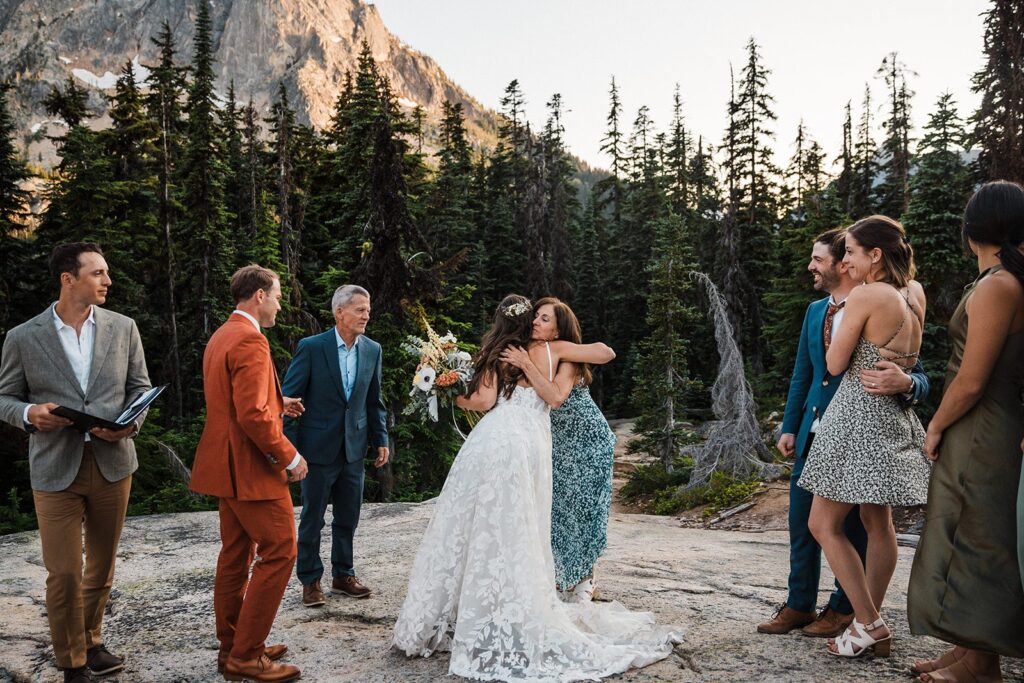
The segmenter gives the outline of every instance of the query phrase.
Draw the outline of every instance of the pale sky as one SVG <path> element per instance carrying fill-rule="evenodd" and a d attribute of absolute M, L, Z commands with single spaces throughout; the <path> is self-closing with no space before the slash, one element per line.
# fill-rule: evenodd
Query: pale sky
<path fill-rule="evenodd" d="M 527 116 L 537 128 L 545 121 L 547 100 L 558 91 L 569 113 L 563 118 L 569 150 L 596 166 L 607 167 L 608 161 L 598 152 L 608 109 L 608 89 L 613 74 L 619 87 L 628 132 L 640 105 L 647 104 L 659 131 L 668 130 L 674 84 L 680 85 L 687 128 L 718 144 L 725 128 L 730 61 L 739 77 L 749 36 L 758 40 L 765 65 L 771 70 L 768 89 L 775 99 L 777 164 L 787 163 L 800 118 L 831 159 L 840 152 L 843 108 L 852 99 L 856 124 L 866 82 L 871 85 L 876 105 L 884 105 L 884 81 L 874 75 L 884 56 L 893 50 L 918 75 L 909 82 L 916 94 L 911 103 L 917 138 L 940 93 L 952 92 L 964 119 L 972 112 L 979 98 L 970 91 L 970 78 L 982 63 L 982 13 L 990 4 L 981 0 L 726 0 L 698 2 L 690 0 L 528 0 L 520 3 L 503 0 L 374 0 L 387 27 L 408 45 L 433 57 L 448 75 L 486 106 L 497 110 L 505 86 L 518 78 L 527 100 Z"/>

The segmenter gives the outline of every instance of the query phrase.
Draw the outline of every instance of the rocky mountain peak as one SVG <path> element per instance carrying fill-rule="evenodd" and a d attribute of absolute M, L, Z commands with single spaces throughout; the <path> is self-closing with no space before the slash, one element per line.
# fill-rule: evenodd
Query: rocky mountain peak
<path fill-rule="evenodd" d="M 285 83 L 300 121 L 321 128 L 327 126 L 346 71 L 354 69 L 362 41 L 366 40 L 404 107 L 422 106 L 426 114 L 428 141 L 441 115 L 441 104 L 447 100 L 463 104 L 471 139 L 484 146 L 493 144 L 497 126 L 495 116 L 448 78 L 436 61 L 404 44 L 386 28 L 376 7 L 358 0 L 214 0 L 210 2 L 218 91 L 225 94 L 232 81 L 239 101 L 253 99 L 258 109 L 266 111 L 281 81 Z M 105 98 L 125 61 L 134 61 L 141 79 L 145 66 L 158 60 L 152 40 L 166 21 L 173 31 L 181 63 L 190 61 L 198 0 L 0 0 L 0 79 L 13 80 L 12 111 L 24 134 L 24 150 L 29 161 L 49 166 L 55 157 L 46 135 L 58 134 L 61 123 L 49 120 L 40 102 L 52 86 L 71 76 L 91 90 L 90 107 L 99 114 L 106 110 Z M 103 115 L 95 125 L 106 125 Z"/>

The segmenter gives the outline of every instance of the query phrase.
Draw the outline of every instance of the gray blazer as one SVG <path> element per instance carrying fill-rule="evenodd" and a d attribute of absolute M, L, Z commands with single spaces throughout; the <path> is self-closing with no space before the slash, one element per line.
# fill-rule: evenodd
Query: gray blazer
<path fill-rule="evenodd" d="M 87 392 L 83 394 L 62 346 L 54 324 L 52 305 L 38 316 L 10 330 L 5 339 L 0 364 L 0 418 L 16 427 L 30 432 L 29 460 L 32 489 L 42 491 L 58 491 L 66 489 L 74 481 L 81 463 L 84 441 L 82 433 L 71 427 L 41 433 L 23 421 L 26 405 L 52 402 L 108 419 L 115 419 L 129 403 L 151 387 L 139 332 L 133 319 L 98 307 L 94 307 L 96 328 L 92 363 Z M 134 441 L 127 439 L 112 443 L 93 437 L 92 442 L 99 471 L 109 481 L 119 481 L 138 469 Z M 145 414 L 139 417 L 140 427 Z"/>

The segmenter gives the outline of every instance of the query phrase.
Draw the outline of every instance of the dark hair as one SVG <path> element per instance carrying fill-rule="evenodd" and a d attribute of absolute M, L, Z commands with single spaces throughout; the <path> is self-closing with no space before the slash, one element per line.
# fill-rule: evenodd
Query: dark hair
<path fill-rule="evenodd" d="M 582 336 L 581 327 L 577 318 L 572 310 L 566 303 L 555 297 L 545 297 L 534 303 L 534 311 L 536 312 L 545 305 L 551 305 L 555 312 L 556 325 L 558 332 L 558 338 L 567 341 L 577 344 L 582 344 Z M 585 384 L 589 385 L 593 378 L 589 364 L 579 364 L 578 376 L 583 378 Z"/>
<path fill-rule="evenodd" d="M 1024 255 L 1020 251 L 1024 238 L 1024 188 L 1015 182 L 997 180 L 982 185 L 968 201 L 963 218 L 963 237 L 980 243 L 1000 246 L 999 257 L 1004 268 L 1024 284 Z"/>
<path fill-rule="evenodd" d="M 491 328 L 484 335 L 474 363 L 474 375 L 466 390 L 467 396 L 477 392 L 485 376 L 493 375 L 497 383 L 498 394 L 510 398 L 518 381 L 523 374 L 521 370 L 500 361 L 499 357 L 503 350 L 513 344 L 524 347 L 529 344 L 532 332 L 533 308 L 528 298 L 513 294 L 505 297 L 497 307 Z"/>
<path fill-rule="evenodd" d="M 81 253 L 96 253 L 103 257 L 103 253 L 99 245 L 93 242 L 75 242 L 57 245 L 52 251 L 48 263 L 50 275 L 54 278 L 59 286 L 61 285 L 61 277 L 63 273 L 71 273 L 76 279 L 81 266 L 80 257 Z"/>
<path fill-rule="evenodd" d="M 814 242 L 823 244 L 829 247 L 830 254 L 836 264 L 842 261 L 845 255 L 845 240 L 847 229 L 840 227 L 831 229 L 820 234 L 815 238 Z"/>
<path fill-rule="evenodd" d="M 903 227 L 898 221 L 882 215 L 873 215 L 858 221 L 847 229 L 847 235 L 851 237 L 866 250 L 878 248 L 881 252 L 884 275 L 880 280 L 898 288 L 906 287 L 916 274 L 912 248 Z"/>
<path fill-rule="evenodd" d="M 267 292 L 272 288 L 274 281 L 279 279 L 278 273 L 256 264 L 251 264 L 238 269 L 232 276 L 230 282 L 230 290 L 234 303 L 237 304 L 250 298 L 259 290 Z"/>

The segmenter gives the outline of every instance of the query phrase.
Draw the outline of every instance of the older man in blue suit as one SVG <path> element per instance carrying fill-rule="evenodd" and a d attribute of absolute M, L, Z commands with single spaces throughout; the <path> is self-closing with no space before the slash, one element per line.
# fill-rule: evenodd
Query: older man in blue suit
<path fill-rule="evenodd" d="M 376 449 L 375 467 L 382 467 L 389 459 L 386 410 L 381 397 L 382 346 L 364 335 L 370 312 L 370 294 L 357 285 L 345 285 L 334 291 L 332 306 L 336 324 L 330 331 L 300 340 L 282 386 L 283 395 L 304 400 L 305 410 L 299 419 L 286 418 L 285 435 L 307 459 L 309 472 L 301 484 L 303 504 L 298 531 L 297 575 L 303 586 L 303 604 L 310 607 L 324 605 L 325 599 L 321 584 L 324 567 L 320 557 L 320 538 L 328 503 L 333 505 L 331 566 L 332 592 L 354 598 L 368 598 L 372 591 L 355 577 L 353 558 L 353 536 L 358 523 L 364 483 L 364 462 L 370 442 Z"/>
<path fill-rule="evenodd" d="M 813 494 L 797 486 L 819 420 L 826 409 L 841 381 L 842 375 L 830 376 L 826 368 L 826 346 L 842 322 L 843 306 L 849 293 L 856 285 L 842 262 L 845 252 L 845 230 L 835 229 L 819 235 L 815 240 L 808 269 L 813 276 L 815 290 L 828 292 L 830 296 L 810 304 L 805 315 L 787 400 L 778 448 L 786 457 L 795 456 L 790 488 L 789 528 L 790 536 L 790 568 L 787 600 L 768 621 L 758 625 L 757 631 L 778 635 L 800 627 L 806 636 L 833 637 L 842 632 L 853 619 L 853 608 L 838 582 L 826 607 L 815 616 L 821 564 L 821 549 L 807 528 Z M 894 363 L 882 361 L 874 369 L 862 371 L 861 380 L 868 393 L 900 396 L 909 404 L 916 404 L 927 396 L 930 384 L 919 361 L 909 376 Z M 863 559 L 866 551 L 867 537 L 859 516 L 859 508 L 855 507 L 846 519 L 845 531 Z"/>

